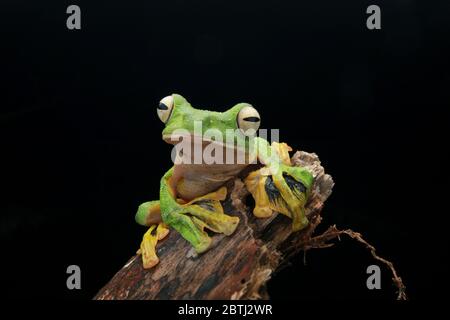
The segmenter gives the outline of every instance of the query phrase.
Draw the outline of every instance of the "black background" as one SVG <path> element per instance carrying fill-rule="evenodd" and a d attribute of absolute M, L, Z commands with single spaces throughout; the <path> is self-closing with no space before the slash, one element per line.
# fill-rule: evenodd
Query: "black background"
<path fill-rule="evenodd" d="M 2 290 L 12 297 L 42 298 L 90 299 L 136 251 L 145 230 L 133 221 L 138 204 L 157 198 L 160 178 L 170 166 L 170 148 L 161 139 L 162 124 L 156 116 L 156 106 L 161 98 L 173 92 L 183 94 L 195 107 L 221 111 L 243 101 L 251 103 L 260 111 L 263 128 L 279 128 L 281 139 L 297 149 L 316 152 L 337 184 L 325 208 L 322 230 L 332 224 L 362 232 L 367 240 L 377 247 L 380 255 L 392 260 L 403 278 L 412 299 L 435 298 L 447 290 L 448 248 L 445 220 L 449 210 L 445 208 L 447 163 L 441 155 L 448 147 L 444 134 L 448 125 L 446 114 L 450 99 L 448 1 L 239 1 L 80 1 L 21 1 L 3 0 L 0 19 L 2 84 L 0 128 L 1 137 L 1 280 Z M 376 261 L 358 244 L 343 238 L 334 248 L 308 252 L 306 267 L 301 256 L 269 283 L 269 292 L 273 298 L 362 298 L 395 299 L 395 292 L 388 271 L 382 266 L 382 291 L 369 291 L 366 287 L 366 267 Z M 80 265 L 82 272 L 82 291 L 69 291 L 66 287 L 66 267 L 72 264 Z M 71 4 L 80 5 L 82 13 L 82 30 L 71 31 L 66 28 L 66 7 Z M 382 15 L 382 30 L 368 30 L 366 8 L 371 4 L 380 5 Z"/>

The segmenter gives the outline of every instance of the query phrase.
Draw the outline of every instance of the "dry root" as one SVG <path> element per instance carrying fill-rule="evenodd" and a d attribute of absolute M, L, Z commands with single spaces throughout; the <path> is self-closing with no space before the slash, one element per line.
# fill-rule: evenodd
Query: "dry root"
<path fill-rule="evenodd" d="M 346 235 L 364 245 L 370 252 L 374 259 L 378 260 L 384 264 L 388 267 L 392 274 L 392 280 L 394 284 L 398 289 L 397 294 L 397 300 L 407 300 L 406 288 L 402 281 L 401 277 L 399 277 L 394 267 L 393 263 L 377 255 L 376 248 L 369 243 L 363 238 L 361 234 L 350 229 L 342 230 L 336 229 L 338 228 L 334 225 L 328 228 L 323 234 L 310 238 L 304 242 L 301 248 L 305 253 L 309 250 L 315 248 L 327 248 L 333 246 L 334 244 L 328 242 L 337 238 L 340 240 L 340 235 Z M 321 219 L 318 219 L 319 223 Z M 318 222 L 314 227 L 318 225 Z"/>

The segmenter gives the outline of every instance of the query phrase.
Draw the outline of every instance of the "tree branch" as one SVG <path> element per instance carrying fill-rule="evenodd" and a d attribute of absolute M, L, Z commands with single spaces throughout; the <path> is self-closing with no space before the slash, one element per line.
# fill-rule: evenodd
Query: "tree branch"
<path fill-rule="evenodd" d="M 321 221 L 320 213 L 324 203 L 331 193 L 334 184 L 330 175 L 326 174 L 316 155 L 304 152 L 297 152 L 292 159 L 292 164 L 307 167 L 315 178 L 313 189 L 306 207 L 310 225 L 300 232 L 291 233 L 291 220 L 284 216 L 276 214 L 266 219 L 256 219 L 244 202 L 249 194 L 241 180 L 237 179 L 228 186 L 229 196 L 223 204 L 225 213 L 240 216 L 240 224 L 232 236 L 214 235 L 212 249 L 198 256 L 188 243 L 176 232 L 172 230 L 167 238 L 160 242 L 157 247 L 160 263 L 151 270 L 143 270 L 141 258 L 137 255 L 131 258 L 126 264 L 94 298 L 99 300 L 120 299 L 268 299 L 266 283 L 274 272 L 278 270 L 294 255 L 302 250 L 306 251 L 315 248 L 325 248 L 333 245 L 327 242 L 345 234 L 364 244 L 371 252 L 374 258 L 386 264 L 393 274 L 393 280 L 399 289 L 398 299 L 406 299 L 405 287 L 395 271 L 392 263 L 376 255 L 375 248 L 366 242 L 359 233 L 348 230 L 338 230 L 334 225 L 319 236 L 313 236 L 314 231 Z"/>

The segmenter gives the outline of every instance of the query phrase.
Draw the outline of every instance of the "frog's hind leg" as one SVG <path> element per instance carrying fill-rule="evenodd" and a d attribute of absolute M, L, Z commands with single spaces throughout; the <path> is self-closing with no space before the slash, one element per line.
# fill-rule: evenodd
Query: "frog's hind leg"
<path fill-rule="evenodd" d="M 205 229 L 218 233 L 222 233 L 226 235 L 231 235 L 235 230 L 239 221 L 239 217 L 225 215 L 221 203 L 225 198 L 227 193 L 225 186 L 216 191 L 183 204 L 176 200 L 174 196 L 175 192 L 170 184 L 170 179 L 174 170 L 169 170 L 163 178 L 161 182 L 161 191 L 160 195 L 161 201 L 161 213 L 163 221 L 176 230 L 191 244 L 199 254 L 205 251 L 211 246 L 211 239 Z"/>
<path fill-rule="evenodd" d="M 191 215 L 194 222 L 200 229 L 206 228 L 216 233 L 222 233 L 226 235 L 231 235 L 235 230 L 239 221 L 239 218 L 224 214 L 223 208 L 220 202 L 221 201 L 225 200 L 227 192 L 226 187 L 223 187 L 216 191 L 195 199 L 186 204 L 186 210 Z"/>
<path fill-rule="evenodd" d="M 192 244 L 197 252 L 201 253 L 207 250 L 211 244 L 211 240 L 205 229 L 209 230 L 216 233 L 222 233 L 226 235 L 231 235 L 235 230 L 239 222 L 239 218 L 237 217 L 224 214 L 223 208 L 220 202 L 225 199 L 227 192 L 226 187 L 222 187 L 217 191 L 195 199 L 185 204 L 180 205 L 178 212 L 174 211 L 167 218 L 168 223 L 180 232 L 182 236 Z M 173 217 L 177 222 L 171 224 Z"/>
<path fill-rule="evenodd" d="M 135 216 L 135 221 L 139 224 L 143 226 L 150 226 L 153 224 L 157 224 L 162 221 L 161 217 L 160 202 L 159 200 L 155 201 L 151 201 L 143 203 L 138 207 L 138 210 Z"/>
<path fill-rule="evenodd" d="M 168 227 L 162 222 L 160 210 L 160 205 L 159 201 L 152 201 L 141 204 L 139 207 L 135 217 L 136 222 L 142 225 L 150 227 L 144 235 L 139 249 L 137 253 L 141 254 L 144 268 L 148 269 L 153 267 L 159 263 L 159 259 L 156 253 L 156 243 L 166 237 L 169 232 Z"/>

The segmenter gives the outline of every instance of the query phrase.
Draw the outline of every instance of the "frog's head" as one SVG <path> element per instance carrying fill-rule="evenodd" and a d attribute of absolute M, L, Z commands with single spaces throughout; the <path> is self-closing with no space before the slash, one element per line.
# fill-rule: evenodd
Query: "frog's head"
<path fill-rule="evenodd" d="M 218 142 L 219 136 L 223 139 L 220 143 L 222 143 L 228 147 L 236 148 L 236 146 L 248 146 L 248 141 L 253 138 L 260 125 L 260 117 L 258 112 L 249 103 L 241 103 L 237 104 L 225 112 L 218 112 L 196 109 L 183 97 L 177 94 L 173 94 L 166 97 L 161 100 L 157 109 L 158 116 L 165 125 L 162 135 L 164 141 L 168 143 L 175 144 L 179 142 L 181 138 L 188 136 L 201 139 L 204 143 L 209 143 L 213 141 Z"/>

